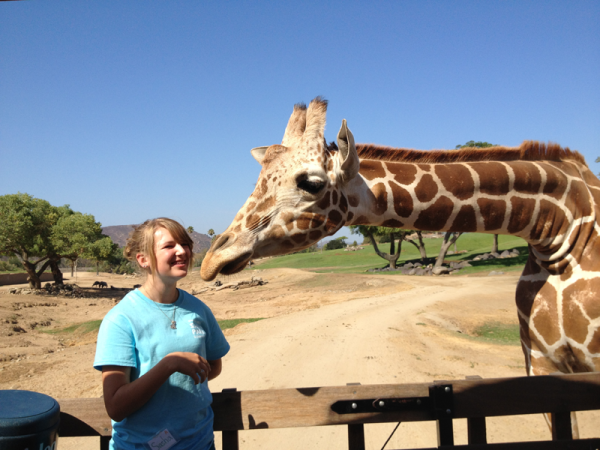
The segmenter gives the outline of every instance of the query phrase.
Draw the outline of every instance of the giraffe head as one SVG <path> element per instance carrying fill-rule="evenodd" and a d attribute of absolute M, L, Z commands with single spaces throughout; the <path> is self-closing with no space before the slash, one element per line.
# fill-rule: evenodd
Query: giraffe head
<path fill-rule="evenodd" d="M 353 137 L 344 120 L 337 137 L 337 148 L 328 148 L 324 136 L 327 102 L 318 96 L 307 107 L 303 104 L 295 105 L 281 144 L 251 149 L 252 156 L 263 166 L 254 191 L 240 210 L 227 230 L 215 239 L 202 264 L 201 275 L 204 280 L 213 280 L 219 273 L 232 274 L 240 271 L 254 258 L 284 254 L 307 248 L 324 237 L 333 234 L 345 224 L 348 217 L 348 201 L 343 191 L 346 184 L 359 172 L 359 161 Z"/>

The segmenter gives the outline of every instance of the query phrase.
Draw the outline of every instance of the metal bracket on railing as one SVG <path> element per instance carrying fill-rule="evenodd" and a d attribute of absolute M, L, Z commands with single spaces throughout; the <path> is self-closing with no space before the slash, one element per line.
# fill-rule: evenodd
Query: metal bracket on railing
<path fill-rule="evenodd" d="M 434 385 L 429 387 L 429 397 L 387 398 L 364 399 L 348 400 L 340 400 L 331 405 L 331 410 L 339 414 L 348 414 L 382 412 L 413 411 L 425 411 L 431 414 L 432 419 L 452 418 L 453 414 L 453 404 L 452 385 Z"/>
<path fill-rule="evenodd" d="M 429 393 L 432 400 L 432 412 L 435 419 L 445 419 L 452 418 L 454 414 L 453 395 L 453 389 L 451 385 L 438 384 L 440 385 L 435 385 L 429 386 Z"/>

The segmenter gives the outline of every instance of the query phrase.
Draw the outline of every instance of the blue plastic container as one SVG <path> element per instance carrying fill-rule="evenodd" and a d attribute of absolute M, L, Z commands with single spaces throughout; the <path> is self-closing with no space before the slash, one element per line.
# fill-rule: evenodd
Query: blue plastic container
<path fill-rule="evenodd" d="M 0 390 L 0 450 L 53 450 L 57 449 L 58 429 L 60 418 L 60 407 L 57 401 L 51 397 L 35 392 L 19 390 Z"/>

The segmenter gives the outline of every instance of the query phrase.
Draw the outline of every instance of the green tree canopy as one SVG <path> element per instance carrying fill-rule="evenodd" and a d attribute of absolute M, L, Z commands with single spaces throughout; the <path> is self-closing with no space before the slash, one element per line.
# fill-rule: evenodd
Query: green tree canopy
<path fill-rule="evenodd" d="M 75 212 L 67 205 L 55 207 L 45 200 L 35 198 L 27 194 L 18 193 L 0 196 L 0 255 L 17 255 L 29 276 L 29 285 L 34 288 L 41 288 L 40 276 L 50 265 L 56 282 L 62 282 L 62 274 L 58 268 L 58 264 L 61 258 L 75 260 L 80 257 L 103 258 L 110 254 L 109 248 L 112 244 L 112 240 L 102 234 L 101 225 L 97 223 L 92 215 Z M 38 269 L 40 262 L 42 266 Z"/>
<path fill-rule="evenodd" d="M 485 148 L 497 146 L 496 144 L 492 144 L 488 142 L 476 141 L 470 140 L 472 141 L 469 141 L 463 145 L 458 145 L 454 148 L 456 149 L 465 148 Z"/>
<path fill-rule="evenodd" d="M 51 241 L 51 231 L 60 214 L 58 209 L 45 200 L 35 198 L 27 194 L 18 193 L 0 196 L 0 255 L 10 256 L 17 255 L 29 277 L 30 286 L 39 288 L 41 284 L 39 277 L 50 263 L 49 256 L 52 250 Z M 36 270 L 39 263 L 43 263 L 40 269 Z"/>

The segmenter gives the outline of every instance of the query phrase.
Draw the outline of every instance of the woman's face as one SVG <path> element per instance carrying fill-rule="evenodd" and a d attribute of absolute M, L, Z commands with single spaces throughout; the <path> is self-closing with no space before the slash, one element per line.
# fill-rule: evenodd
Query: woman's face
<path fill-rule="evenodd" d="M 186 276 L 188 271 L 189 263 L 192 253 L 188 245 L 177 243 L 169 231 L 165 228 L 160 227 L 154 232 L 154 250 L 156 258 L 156 275 L 163 277 L 180 279 Z"/>

